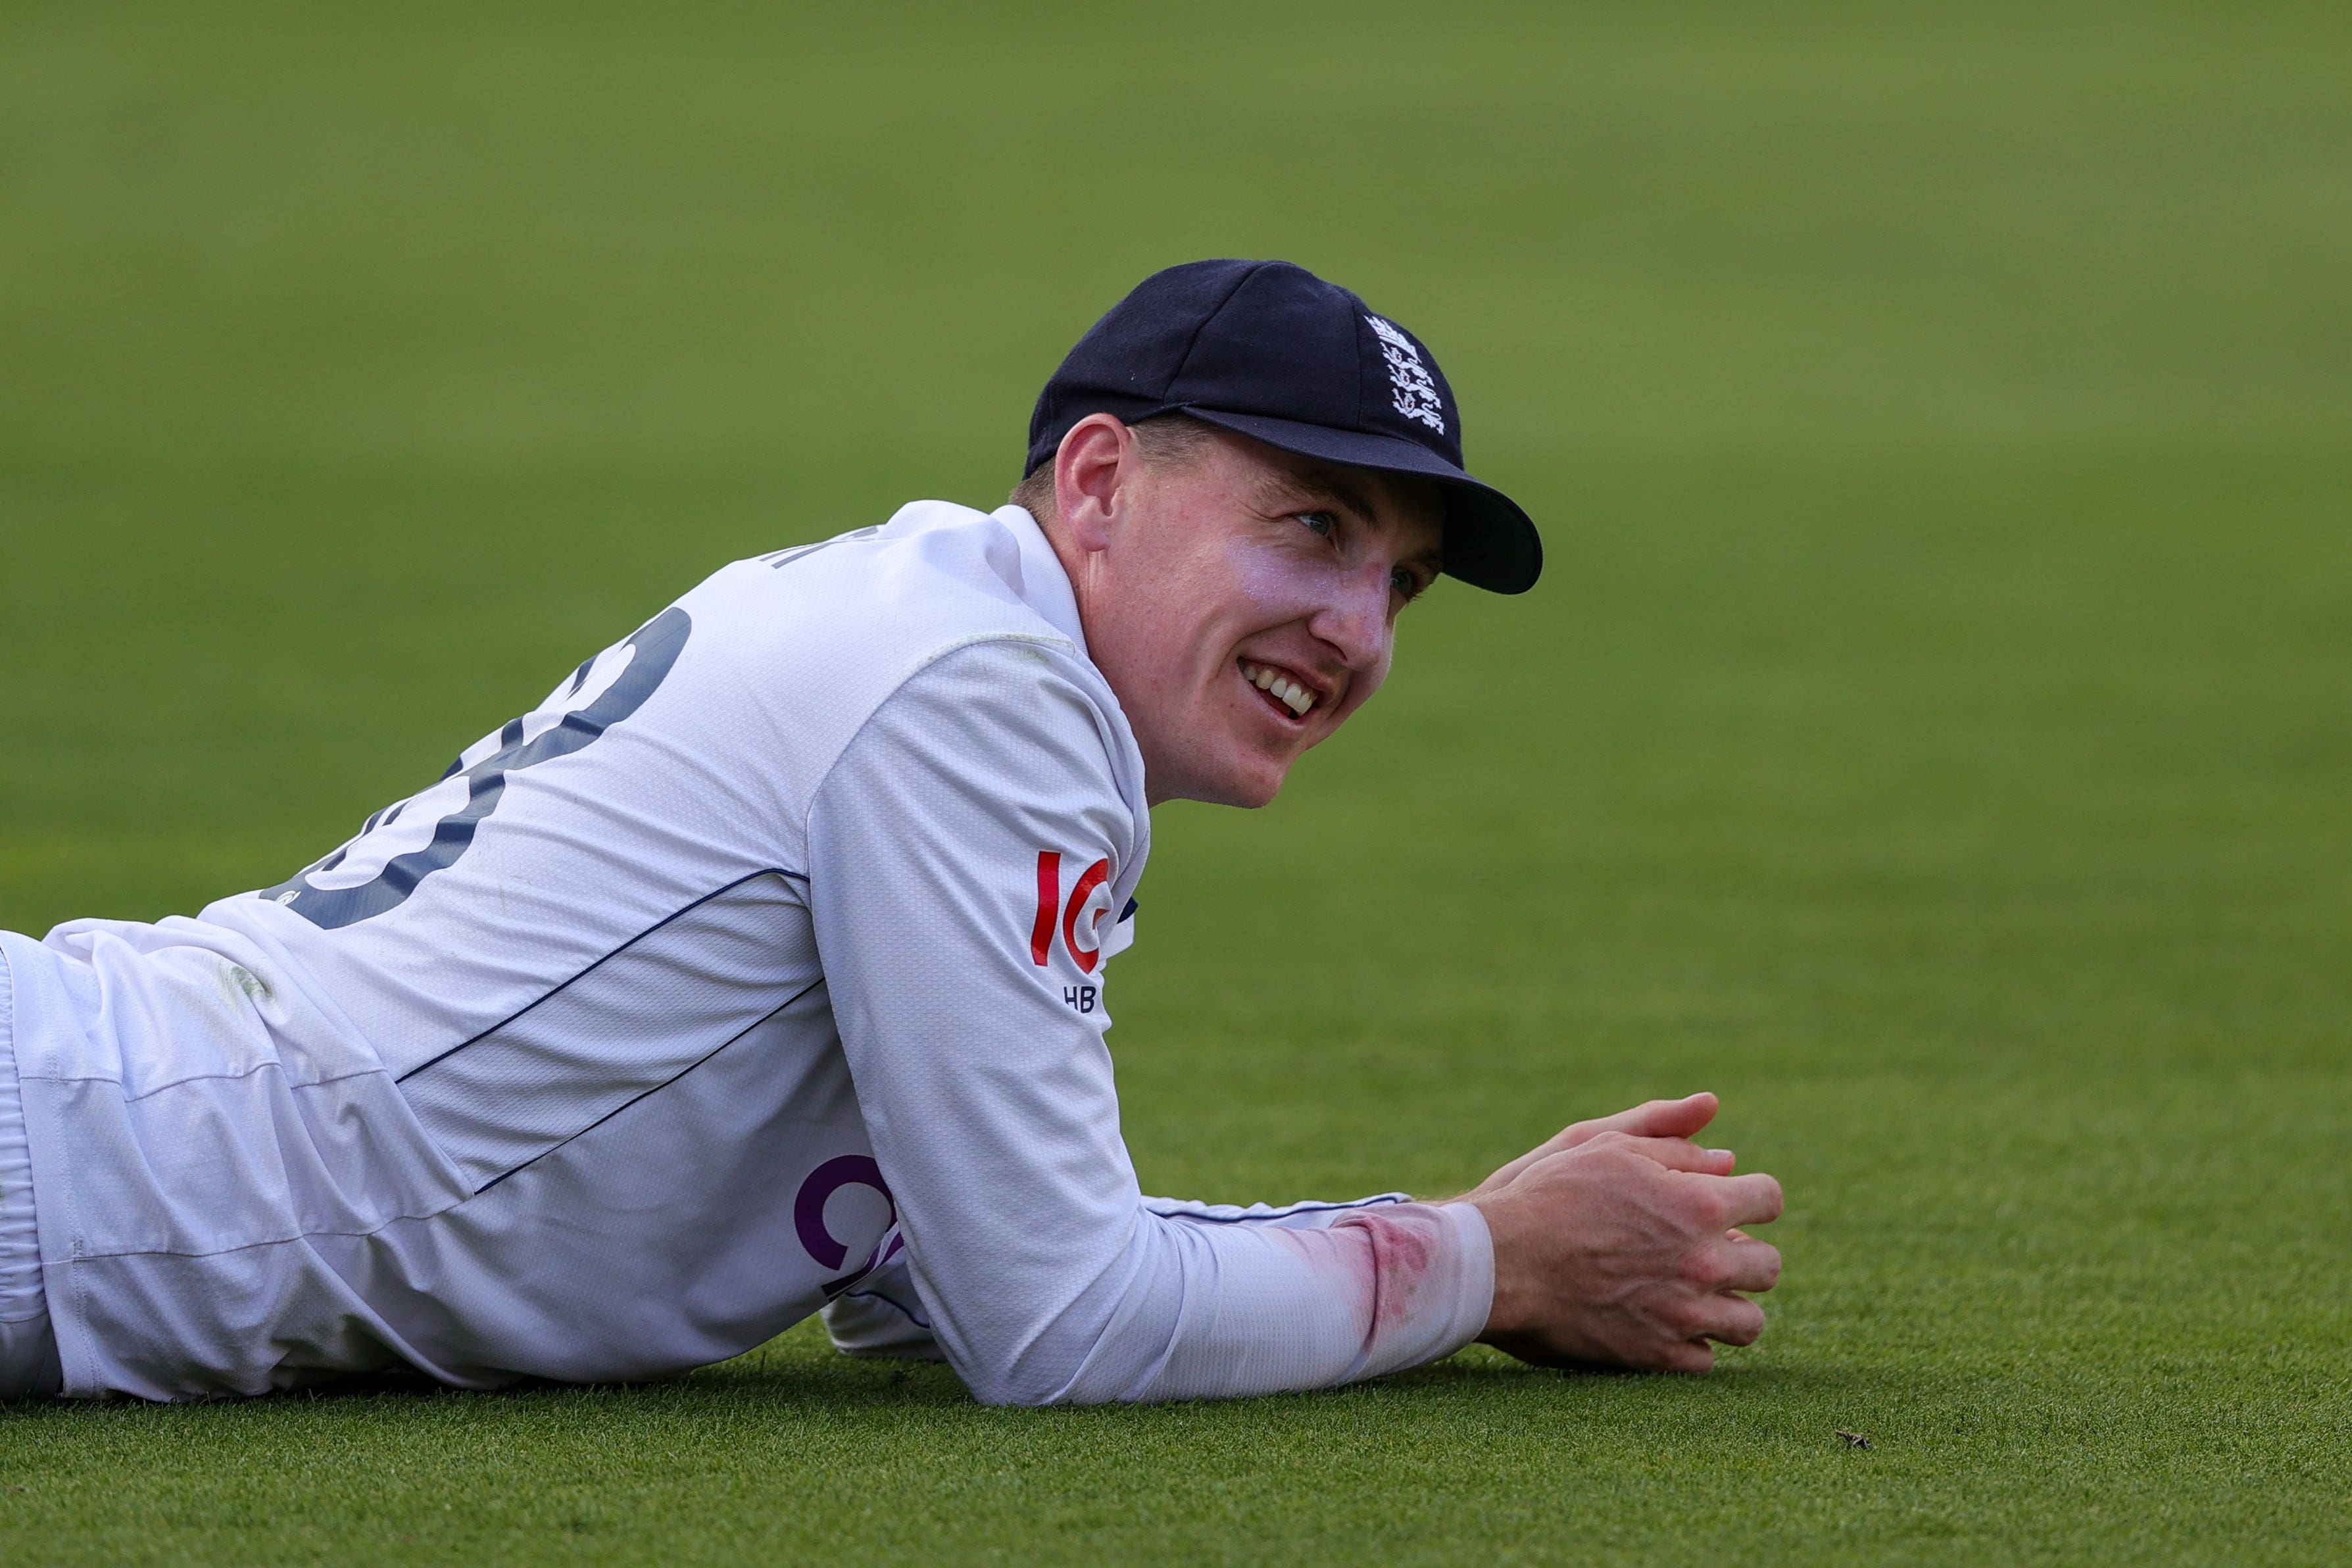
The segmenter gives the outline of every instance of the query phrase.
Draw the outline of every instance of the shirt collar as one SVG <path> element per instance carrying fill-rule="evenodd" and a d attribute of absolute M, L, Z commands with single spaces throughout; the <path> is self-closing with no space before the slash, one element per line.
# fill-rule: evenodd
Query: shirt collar
<path fill-rule="evenodd" d="M 1072 584 L 1055 550 L 1033 515 L 1022 506 L 1008 504 L 993 512 L 992 517 L 1014 536 L 1019 545 L 1022 580 L 1018 590 L 1024 602 L 1073 640 L 1081 655 L 1088 657 L 1081 617 Z"/>

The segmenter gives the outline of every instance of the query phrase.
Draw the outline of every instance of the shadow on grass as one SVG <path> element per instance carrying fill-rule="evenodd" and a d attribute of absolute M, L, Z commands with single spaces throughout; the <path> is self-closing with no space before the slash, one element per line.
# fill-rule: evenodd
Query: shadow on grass
<path fill-rule="evenodd" d="M 353 1375 L 252 1397 L 231 1397 L 163 1405 L 132 1400 L 96 1401 L 37 1398 L 0 1403 L 0 1426 L 26 1419 L 145 1412 L 281 1411 L 306 1405 L 333 1407 L 372 1403 L 391 1409 L 472 1405 L 486 1411 L 616 1401 L 672 1407 L 722 1403 L 739 1407 L 748 1401 L 834 1408 L 861 1405 L 945 1406 L 974 1404 L 958 1378 L 942 1364 L 782 1354 L 765 1350 L 670 1378 L 635 1383 L 578 1384 L 530 1377 L 490 1390 L 446 1384 L 419 1373 L 397 1369 Z"/>
<path fill-rule="evenodd" d="M 26 1420 L 135 1416 L 139 1412 L 284 1412 L 297 1407 L 407 1409 L 446 1416 L 457 1408 L 486 1416 L 619 1404 L 666 1415 L 723 1408 L 739 1415 L 752 1407 L 797 1412 L 982 1410 L 950 1368 L 937 1363 L 841 1357 L 790 1333 L 758 1351 L 668 1379 L 635 1383 L 575 1384 L 532 1378 L 488 1390 L 456 1387 L 405 1370 L 362 1374 L 262 1396 L 173 1405 L 35 1399 L 0 1404 L 0 1428 Z M 1634 1397 L 1675 1402 L 1865 1396 L 1882 1386 L 1886 1375 L 1874 1369 L 1728 1360 L 1705 1377 L 1594 1368 L 1559 1369 L 1532 1367 L 1475 1345 L 1444 1362 L 1342 1388 L 1263 1395 L 1252 1399 L 1177 1401 L 1139 1408 L 1244 1411 L 1360 1399 L 1416 1401 L 1452 1405 L 1468 1402 Z M 1082 1415 L 1085 1407 L 1065 1407 L 1052 1415 Z"/>

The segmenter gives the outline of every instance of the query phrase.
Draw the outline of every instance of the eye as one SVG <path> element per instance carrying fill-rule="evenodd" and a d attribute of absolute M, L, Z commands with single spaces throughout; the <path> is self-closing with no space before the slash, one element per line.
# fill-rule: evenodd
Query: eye
<path fill-rule="evenodd" d="M 1318 510 L 1295 514 L 1306 526 L 1318 535 L 1327 539 L 1332 537 L 1337 531 L 1338 521 L 1334 513 Z"/>
<path fill-rule="evenodd" d="M 1428 586 L 1427 582 L 1417 573 L 1409 567 L 1398 566 L 1391 571 L 1392 590 L 1402 599 L 1409 602 L 1418 597 Z"/>

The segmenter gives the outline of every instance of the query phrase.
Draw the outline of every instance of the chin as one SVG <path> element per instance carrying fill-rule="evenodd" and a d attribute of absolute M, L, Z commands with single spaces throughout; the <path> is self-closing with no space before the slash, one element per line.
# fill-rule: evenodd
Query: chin
<path fill-rule="evenodd" d="M 1173 786 L 1163 793 L 1152 791 L 1155 799 L 1180 799 L 1249 809 L 1265 805 L 1275 800 L 1287 775 L 1287 764 L 1271 767 L 1240 767 L 1211 772 L 1197 769 L 1182 771 Z M 1147 760 L 1147 778 L 1156 772 Z M 1161 771 L 1161 776 L 1178 770 Z"/>
<path fill-rule="evenodd" d="M 1250 733 L 1226 721 L 1168 728 L 1138 737 L 1143 752 L 1150 792 L 1156 799 L 1181 799 L 1247 809 L 1268 805 L 1277 795 L 1302 748 L 1280 743 L 1291 740 Z"/>
<path fill-rule="evenodd" d="M 1193 789 L 1187 792 L 1187 798 L 1252 810 L 1268 805 L 1276 798 L 1286 778 L 1287 765 L 1266 770 L 1234 770 L 1220 777 L 1197 779 Z"/>
<path fill-rule="evenodd" d="M 1220 803 L 1245 809 L 1254 809 L 1269 805 L 1276 798 L 1283 781 L 1278 778 L 1271 783 L 1235 791 L 1223 798 Z"/>

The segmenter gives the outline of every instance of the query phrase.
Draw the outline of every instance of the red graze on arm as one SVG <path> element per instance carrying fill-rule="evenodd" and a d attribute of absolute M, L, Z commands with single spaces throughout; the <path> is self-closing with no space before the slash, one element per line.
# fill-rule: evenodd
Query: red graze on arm
<path fill-rule="evenodd" d="M 1418 1215 L 1419 1223 L 1402 1221 L 1372 1210 L 1350 1215 L 1333 1226 L 1333 1230 L 1360 1230 L 1370 1244 L 1372 1261 L 1370 1276 L 1370 1334 L 1376 1341 L 1384 1330 L 1410 1317 L 1420 1304 L 1421 1288 L 1432 1268 L 1435 1240 L 1433 1227 Z"/>

